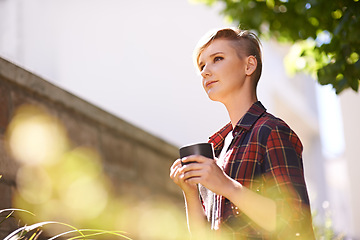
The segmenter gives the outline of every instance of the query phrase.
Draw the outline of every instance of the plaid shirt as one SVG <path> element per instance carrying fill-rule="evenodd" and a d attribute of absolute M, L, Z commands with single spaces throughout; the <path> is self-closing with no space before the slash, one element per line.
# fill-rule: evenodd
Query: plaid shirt
<path fill-rule="evenodd" d="M 224 144 L 224 139 L 232 130 L 233 139 L 224 158 L 223 165 L 225 173 L 249 189 L 254 191 L 263 196 L 273 199 L 276 203 L 277 223 L 276 231 L 272 233 L 267 232 L 251 220 L 226 198 L 214 194 L 214 205 L 210 206 L 204 201 L 205 211 L 213 217 L 214 228 L 219 229 L 222 234 L 226 233 L 232 239 L 304 239 L 309 240 L 314 239 L 308 196 L 303 173 L 302 154 L 302 145 L 296 134 L 281 120 L 268 113 L 260 102 L 255 102 L 233 129 L 231 123 L 228 124 L 210 138 L 209 142 L 214 145 L 215 155 L 219 156 Z M 204 187 L 200 186 L 200 192 L 204 193 Z"/>

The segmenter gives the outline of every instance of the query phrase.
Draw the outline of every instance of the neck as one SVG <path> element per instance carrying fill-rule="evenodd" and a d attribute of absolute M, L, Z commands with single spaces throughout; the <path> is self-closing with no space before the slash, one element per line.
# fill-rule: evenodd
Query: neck
<path fill-rule="evenodd" d="M 237 95 L 240 97 L 235 98 L 231 101 L 230 101 L 224 104 L 227 110 L 233 127 L 234 128 L 238 122 L 246 113 L 253 104 L 258 101 L 257 98 L 255 91 L 254 93 L 245 94 L 241 94 Z"/>

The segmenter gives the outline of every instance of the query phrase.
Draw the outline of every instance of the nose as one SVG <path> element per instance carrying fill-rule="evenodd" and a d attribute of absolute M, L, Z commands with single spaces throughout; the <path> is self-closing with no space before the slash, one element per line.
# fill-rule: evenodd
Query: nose
<path fill-rule="evenodd" d="M 210 71 L 208 66 L 206 64 L 201 71 L 201 76 L 204 78 L 211 76 L 211 71 Z"/>

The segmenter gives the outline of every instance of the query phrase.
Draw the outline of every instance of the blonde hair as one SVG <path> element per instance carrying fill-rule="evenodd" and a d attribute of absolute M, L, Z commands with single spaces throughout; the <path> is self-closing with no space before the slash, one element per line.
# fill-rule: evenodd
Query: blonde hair
<path fill-rule="evenodd" d="M 219 39 L 230 40 L 240 59 L 249 56 L 254 56 L 257 61 L 257 67 L 254 73 L 253 78 L 256 82 L 255 86 L 256 86 L 260 78 L 262 70 L 262 60 L 261 43 L 258 37 L 252 32 L 246 30 L 242 30 L 237 28 L 223 28 L 213 32 L 209 35 L 205 35 L 199 42 L 197 46 L 194 51 L 194 62 L 199 69 L 199 58 L 204 49 L 208 47 L 214 40 Z"/>

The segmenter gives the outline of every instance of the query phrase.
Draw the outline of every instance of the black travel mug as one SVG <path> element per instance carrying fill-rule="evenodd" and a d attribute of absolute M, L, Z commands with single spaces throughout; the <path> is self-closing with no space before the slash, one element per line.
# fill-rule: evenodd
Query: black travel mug
<path fill-rule="evenodd" d="M 181 159 L 188 156 L 195 155 L 201 155 L 208 158 L 214 159 L 214 152 L 212 144 L 208 143 L 198 143 L 196 144 L 186 145 L 180 148 L 179 151 L 180 155 L 180 159 Z M 182 164 L 182 165 L 191 163 L 192 162 L 186 163 L 181 162 Z"/>

